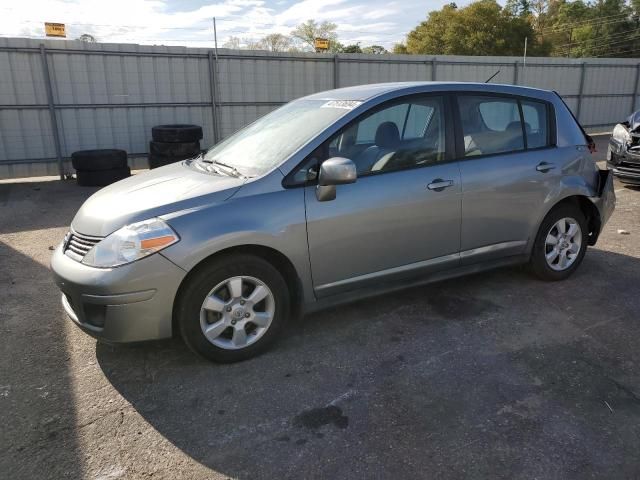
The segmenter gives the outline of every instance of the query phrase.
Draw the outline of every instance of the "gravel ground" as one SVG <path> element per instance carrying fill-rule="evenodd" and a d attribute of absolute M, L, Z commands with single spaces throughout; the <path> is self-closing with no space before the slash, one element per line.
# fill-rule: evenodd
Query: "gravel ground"
<path fill-rule="evenodd" d="M 389 295 L 314 314 L 294 324 L 271 352 L 242 364 L 214 365 L 194 357 L 178 339 L 118 348 L 95 343 L 65 318 L 48 267 L 51 247 L 61 241 L 77 208 L 94 191 L 66 181 L 0 184 L 0 336 L 0 471 L 11 478 L 349 478 L 510 478 L 639 478 L 640 470 L 640 191 L 617 185 L 618 207 L 596 247 L 590 249 L 580 270 L 568 281 L 553 284 L 536 281 L 520 268 L 504 269 Z"/>

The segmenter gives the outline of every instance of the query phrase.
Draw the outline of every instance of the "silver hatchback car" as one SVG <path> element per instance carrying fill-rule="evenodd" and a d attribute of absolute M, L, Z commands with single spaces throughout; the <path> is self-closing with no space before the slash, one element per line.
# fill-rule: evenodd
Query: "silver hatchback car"
<path fill-rule="evenodd" d="M 242 360 L 260 352 L 279 336 L 287 319 L 308 311 L 400 287 L 437 280 L 504 265 L 527 263 L 542 280 L 564 280 L 579 266 L 588 245 L 593 245 L 616 205 L 611 174 L 598 169 L 590 153 L 591 141 L 557 93 L 530 88 L 488 84 L 424 82 L 366 85 L 318 93 L 287 104 L 232 135 L 200 157 L 135 176 L 102 189 L 86 201 L 72 221 L 71 229 L 52 257 L 52 267 L 66 313 L 85 332 L 108 342 L 130 342 L 165 338 L 179 332 L 191 349 L 209 359 L 224 362 Z"/>

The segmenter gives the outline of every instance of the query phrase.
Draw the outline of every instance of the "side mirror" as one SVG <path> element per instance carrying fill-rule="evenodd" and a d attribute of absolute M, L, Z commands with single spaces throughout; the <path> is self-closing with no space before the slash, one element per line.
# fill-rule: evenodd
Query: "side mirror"
<path fill-rule="evenodd" d="M 318 185 L 316 188 L 316 196 L 319 201 L 329 201 L 336 199 L 336 185 L 348 184 L 356 182 L 357 176 L 357 172 L 355 164 L 350 159 L 339 157 L 334 157 L 324 161 L 321 165 L 318 177 Z"/>

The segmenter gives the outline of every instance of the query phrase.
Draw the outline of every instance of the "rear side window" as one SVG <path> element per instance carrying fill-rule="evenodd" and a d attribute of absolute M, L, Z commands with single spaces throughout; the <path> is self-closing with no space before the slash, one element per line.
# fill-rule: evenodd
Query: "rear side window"
<path fill-rule="evenodd" d="M 548 128 L 547 109 L 545 103 L 530 101 L 522 101 L 521 103 L 527 142 L 527 148 L 540 148 L 548 145 Z"/>
<path fill-rule="evenodd" d="M 472 96 L 462 95 L 457 98 L 463 132 L 465 156 L 483 155 L 517 151 L 524 149 L 524 139 L 518 103 L 516 99 L 485 96 Z"/>

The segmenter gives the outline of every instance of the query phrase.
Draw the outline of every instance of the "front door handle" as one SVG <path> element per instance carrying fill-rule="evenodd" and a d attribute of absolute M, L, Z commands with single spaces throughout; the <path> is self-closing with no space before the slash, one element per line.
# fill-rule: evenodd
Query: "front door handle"
<path fill-rule="evenodd" d="M 453 180 L 444 180 L 439 178 L 434 180 L 426 186 L 430 190 L 437 191 L 441 191 L 445 189 L 446 188 L 453 186 L 454 183 Z"/>
<path fill-rule="evenodd" d="M 552 170 L 556 168 L 557 167 L 553 164 L 545 162 L 541 162 L 536 166 L 536 170 L 543 173 Z"/>

